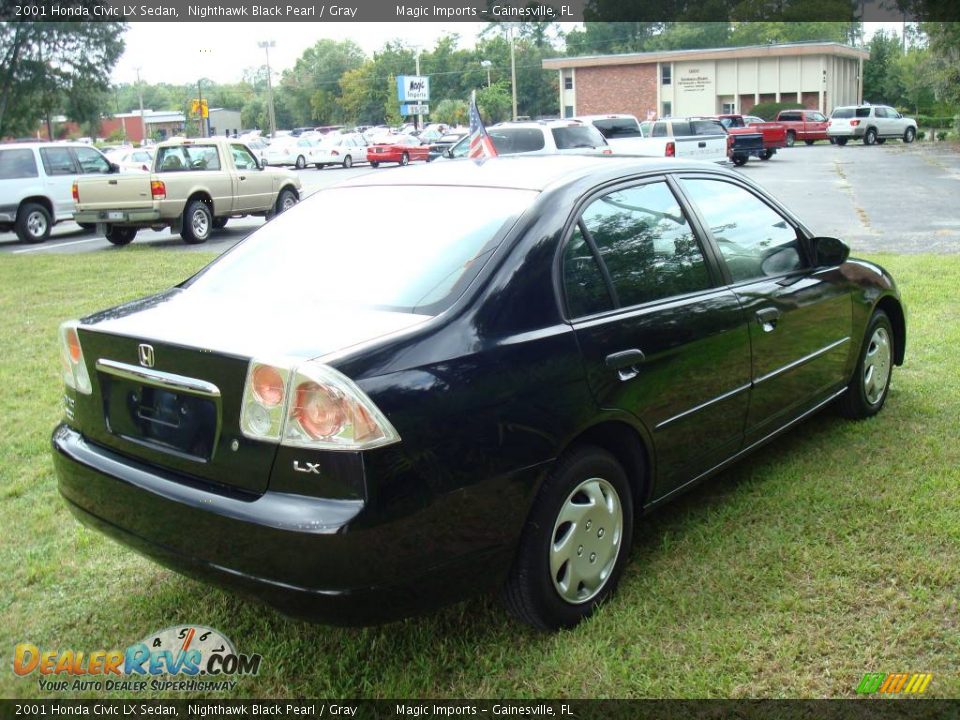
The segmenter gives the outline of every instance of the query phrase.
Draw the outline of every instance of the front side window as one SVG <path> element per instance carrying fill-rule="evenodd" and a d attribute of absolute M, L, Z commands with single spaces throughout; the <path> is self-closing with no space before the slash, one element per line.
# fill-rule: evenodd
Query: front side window
<path fill-rule="evenodd" d="M 257 169 L 258 165 L 255 159 L 248 149 L 242 145 L 234 144 L 230 146 L 235 167 L 239 170 L 250 170 Z"/>
<path fill-rule="evenodd" d="M 610 193 L 592 202 L 581 216 L 581 226 L 593 241 L 609 273 L 620 306 L 630 306 L 705 289 L 711 285 L 704 257 L 694 234 L 677 200 L 665 182 L 655 182 Z"/>
<path fill-rule="evenodd" d="M 82 172 L 85 174 L 108 174 L 110 171 L 110 163 L 103 155 L 94 149 L 90 148 L 76 148 L 75 153 Z"/>
<path fill-rule="evenodd" d="M 46 174 L 51 176 L 58 175 L 72 175 L 77 173 L 73 157 L 68 148 L 62 147 L 40 148 L 41 158 Z"/>
<path fill-rule="evenodd" d="M 819 112 L 814 112 L 816 113 L 811 113 L 810 118 L 811 122 L 826 122 L 827 118 Z"/>
<path fill-rule="evenodd" d="M 746 189 L 725 181 L 701 179 L 683 179 L 681 183 L 685 191 L 696 205 L 715 239 L 734 282 L 781 275 L 805 267 L 796 229 L 779 213 Z"/>
<path fill-rule="evenodd" d="M 25 149 L 14 149 L 0 150 L 0 180 L 32 178 L 39 175 L 33 150 Z"/>

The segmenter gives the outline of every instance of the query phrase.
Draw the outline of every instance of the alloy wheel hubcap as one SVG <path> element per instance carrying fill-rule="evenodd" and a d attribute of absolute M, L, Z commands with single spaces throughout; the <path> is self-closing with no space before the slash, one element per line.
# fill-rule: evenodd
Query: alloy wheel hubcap
<path fill-rule="evenodd" d="M 47 231 L 47 223 L 41 212 L 32 212 L 27 218 L 27 228 L 31 235 L 35 237 L 40 237 Z"/>
<path fill-rule="evenodd" d="M 586 480 L 576 487 L 563 503 L 553 529 L 549 553 L 550 574 L 555 588 L 563 600 L 571 604 L 578 604 L 589 601 L 602 591 L 611 576 L 620 552 L 623 529 L 623 509 L 617 492 L 609 482 L 601 478 L 594 477 Z"/>
<path fill-rule="evenodd" d="M 198 209 L 194 213 L 192 217 L 192 228 L 196 236 L 201 237 L 205 237 L 209 231 L 209 224 L 207 216 L 203 211 Z"/>
<path fill-rule="evenodd" d="M 890 340 L 887 330 L 882 327 L 878 327 L 871 336 L 864 362 L 863 386 L 866 399 L 872 405 L 876 405 L 882 398 L 889 381 L 891 369 L 891 349 Z"/>
<path fill-rule="evenodd" d="M 282 206 L 283 210 L 285 211 L 293 207 L 296 203 L 296 199 L 289 194 L 285 196 Z"/>

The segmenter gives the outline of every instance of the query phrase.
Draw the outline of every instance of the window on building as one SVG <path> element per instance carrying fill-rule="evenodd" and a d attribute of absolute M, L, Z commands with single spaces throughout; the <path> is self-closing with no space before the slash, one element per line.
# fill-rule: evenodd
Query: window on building
<path fill-rule="evenodd" d="M 574 117 L 575 113 L 574 112 L 574 106 L 570 105 L 564 106 L 564 117 L 567 118 Z"/>
<path fill-rule="evenodd" d="M 564 89 L 569 90 L 573 90 L 573 77 L 569 75 L 564 77 Z"/>
<path fill-rule="evenodd" d="M 735 107 L 735 103 L 731 102 L 723 102 L 721 106 L 721 114 L 732 114 L 736 112 Z"/>
<path fill-rule="evenodd" d="M 662 85 L 672 85 L 672 66 L 669 64 L 662 64 L 661 67 L 661 81 Z"/>
<path fill-rule="evenodd" d="M 662 102 L 661 113 L 661 117 L 667 118 L 671 116 L 672 112 L 672 103 L 668 101 Z"/>

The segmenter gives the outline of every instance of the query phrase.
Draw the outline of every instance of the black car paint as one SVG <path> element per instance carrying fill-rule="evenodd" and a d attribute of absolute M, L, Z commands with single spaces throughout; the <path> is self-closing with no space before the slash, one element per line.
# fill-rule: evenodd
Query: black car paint
<path fill-rule="evenodd" d="M 796 386 L 771 384 L 770 404 L 783 410 L 773 421 L 763 416 L 744 434 L 742 420 L 753 391 L 750 288 L 732 286 L 695 213 L 691 212 L 698 233 L 706 240 L 714 287 L 701 293 L 577 320 L 566 318 L 559 269 L 560 250 L 582 203 L 599 189 L 646 177 L 677 176 L 721 177 L 757 189 L 729 173 L 697 164 L 585 159 L 568 160 L 513 228 L 465 293 L 443 314 L 364 341 L 342 351 L 316 346 L 321 359 L 357 382 L 399 432 L 402 442 L 362 453 L 317 452 L 271 445 L 244 438 L 238 431 L 239 399 L 248 357 L 216 353 L 217 347 L 180 347 L 166 339 L 156 352 L 181 374 L 214 380 L 224 387 L 218 447 L 210 464 L 175 456 L 162 449 L 131 445 L 104 429 L 98 373 L 90 366 L 93 395 L 72 397 L 74 418 L 53 433 L 54 456 L 62 493 L 78 518 L 174 568 L 261 596 L 284 610 L 336 623 L 380 621 L 421 611 L 502 584 L 538 488 L 554 459 L 583 437 L 610 448 L 630 471 L 637 508 L 649 509 L 721 468 L 834 397 L 851 376 L 868 318 L 878 305 L 889 308 L 897 338 L 897 365 L 903 361 L 905 326 L 893 280 L 879 267 L 857 260 L 802 273 L 803 277 L 773 278 L 780 304 L 801 310 L 823 295 L 849 297 L 847 342 L 802 403 L 795 402 Z M 87 318 L 79 328 L 88 368 L 99 356 L 134 363 L 137 343 L 152 340 L 148 308 L 164 304 L 186 287 Z M 351 184 L 441 182 L 473 164 L 454 163 L 397 174 L 396 179 L 360 178 Z M 624 384 L 604 361 L 606 355 L 640 345 L 647 354 L 639 380 Z M 523 187 L 547 159 L 505 159 L 504 185 Z M 804 324 L 807 340 L 817 349 L 836 340 L 837 322 L 823 324 L 816 311 Z M 98 323 L 119 317 L 144 320 L 139 338 L 98 332 Z M 664 396 L 679 352 L 685 360 L 687 387 Z M 318 463 L 319 475 L 306 477 L 292 470 L 294 461 Z M 780 205 L 763 195 L 809 239 L 813 235 Z"/>

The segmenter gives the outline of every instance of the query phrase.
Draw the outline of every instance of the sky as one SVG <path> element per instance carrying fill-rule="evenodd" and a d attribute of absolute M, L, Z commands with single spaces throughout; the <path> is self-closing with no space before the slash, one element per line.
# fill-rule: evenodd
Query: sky
<path fill-rule="evenodd" d="M 126 50 L 113 72 L 113 81 L 118 84 L 136 82 L 138 67 L 143 82 L 182 84 L 191 83 L 203 76 L 221 84 L 240 81 L 244 68 L 254 68 L 265 64 L 265 53 L 257 46 L 258 41 L 275 40 L 276 46 L 270 49 L 270 65 L 275 78 L 284 70 L 292 67 L 303 51 L 320 39 L 353 39 L 369 56 L 389 40 L 398 39 L 430 50 L 443 34 L 459 33 L 462 47 L 473 47 L 477 35 L 487 24 L 468 22 L 437 23 L 423 22 L 381 23 L 366 22 L 306 23 L 179 22 L 175 23 L 133 22 L 125 34 Z M 865 32 L 868 37 L 881 28 L 900 30 L 900 23 L 865 23 Z M 576 23 L 560 23 L 564 31 L 576 27 Z"/>

